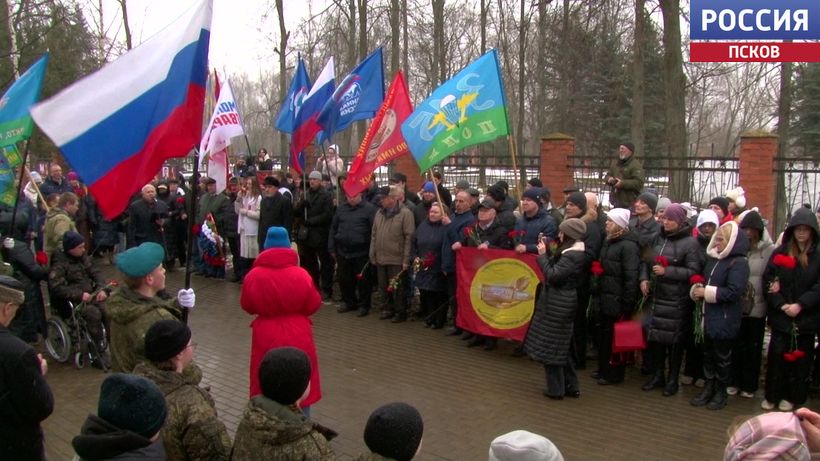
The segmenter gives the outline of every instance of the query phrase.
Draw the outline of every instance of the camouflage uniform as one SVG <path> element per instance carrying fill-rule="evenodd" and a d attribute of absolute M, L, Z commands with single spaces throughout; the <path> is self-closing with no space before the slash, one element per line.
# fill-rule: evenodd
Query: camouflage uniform
<path fill-rule="evenodd" d="M 250 400 L 236 432 L 232 461 L 254 461 L 258 460 L 281 461 L 311 461 L 334 460 L 335 456 L 329 444 L 329 439 L 337 434 L 313 422 L 306 417 L 294 406 L 288 407 L 260 395 Z"/>
<path fill-rule="evenodd" d="M 148 378 L 158 386 L 165 396 L 168 408 L 168 415 L 161 432 L 166 454 L 168 461 L 225 461 L 229 460 L 231 451 L 231 441 L 224 424 L 218 419 L 214 401 L 208 391 L 199 386 L 201 378 L 192 378 L 174 371 L 161 370 L 149 362 L 140 362 L 134 370 L 134 374 Z"/>
<path fill-rule="evenodd" d="M 105 287 L 105 282 L 100 271 L 92 262 L 90 257 L 84 254 L 80 257 L 74 257 L 61 251 L 54 254 L 49 275 L 49 291 L 52 297 L 52 308 L 58 312 L 63 318 L 69 318 L 71 314 L 68 302 L 72 303 L 76 306 L 81 303 L 83 293 L 93 294 L 95 290 Z M 101 345 L 103 338 L 103 331 L 101 325 L 107 324 L 107 318 L 104 307 L 95 300 L 85 304 L 81 313 L 87 322 L 88 330 L 94 340 Z"/>
<path fill-rule="evenodd" d="M 175 302 L 162 300 L 158 297 L 147 298 L 123 285 L 121 288 L 113 292 L 106 302 L 106 309 L 111 325 L 110 335 L 111 339 L 110 347 L 112 371 L 130 373 L 139 361 L 146 361 L 144 353 L 144 338 L 147 331 L 154 322 L 161 320 L 179 320 L 181 316 L 181 308 L 177 307 Z"/>
<path fill-rule="evenodd" d="M 68 231 L 77 231 L 74 219 L 70 216 L 68 212 L 61 208 L 56 207 L 51 209 L 47 213 L 43 232 L 44 236 L 44 250 L 50 259 L 55 252 L 62 250 L 62 243 L 63 235 Z"/>

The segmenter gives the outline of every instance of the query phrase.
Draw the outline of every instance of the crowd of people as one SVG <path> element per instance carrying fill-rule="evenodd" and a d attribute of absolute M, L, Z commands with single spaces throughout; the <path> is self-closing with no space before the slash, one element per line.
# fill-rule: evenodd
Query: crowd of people
<path fill-rule="evenodd" d="M 438 171 L 416 192 L 408 189 L 406 175 L 396 171 L 384 187 L 372 182 L 363 193 L 344 194 L 344 167 L 335 145 L 324 154 L 305 184 L 281 170 L 258 177 L 268 166 L 267 151 L 237 164 L 226 191 L 218 192 L 213 177 L 188 185 L 176 178 L 145 185 L 119 219 L 103 220 L 79 179 L 54 164 L 46 181 L 33 175 L 15 217 L 0 213 L 4 257 L 14 277 L 0 277 L 0 296 L 5 304 L 0 334 L 15 334 L 17 342 L 2 336 L 4 362 L 11 361 L 34 386 L 40 408 L 7 408 L 9 421 L 29 436 L 2 440 L 3 447 L 42 458 L 39 422 L 50 414 L 53 403 L 45 381 L 46 362 L 28 345 L 49 334 L 39 282 L 47 280 L 51 315 L 65 316 L 78 304 L 94 341 L 111 346 L 98 365 L 115 371 L 102 384 L 97 415 L 90 416 L 73 444 L 81 459 L 106 459 L 133 452 L 136 459 L 205 459 L 257 459 L 258 455 L 334 459 L 329 443 L 336 433 L 310 419 L 310 407 L 322 398 L 319 365 L 310 318 L 324 302 L 338 298 L 337 312 L 365 317 L 375 310 L 381 319 L 398 324 L 413 319 L 436 331 L 450 325 L 447 334 L 465 340 L 467 346 L 495 350 L 499 339 L 460 328 L 456 295 L 456 257 L 464 247 L 503 249 L 535 256 L 543 276 L 526 336 L 512 355 L 526 355 L 545 366 L 545 396 L 553 400 L 581 397 L 577 372 L 593 364 L 591 374 L 599 386 L 623 384 L 629 358 L 611 352 L 619 322 L 639 319 L 648 346 L 636 359 L 647 379 L 641 389 L 675 396 L 681 384 L 703 387 L 689 403 L 716 411 L 725 407 L 731 395 L 754 399 L 760 382 L 766 326 L 770 330 L 762 410 L 790 411 L 806 403 L 810 387 L 820 385 L 820 356 L 814 349 L 820 326 L 820 256 L 817 251 L 820 215 L 805 207 L 795 210 L 783 232 L 773 241 L 759 212 L 748 203 L 740 186 L 712 199 L 703 211 L 644 190 L 643 170 L 630 143 L 623 143 L 604 181 L 612 207 L 605 211 L 597 194 L 569 185 L 558 202 L 538 178 L 530 178 L 518 201 L 504 180 L 488 186 L 484 194 L 463 179 L 450 192 Z M 165 289 L 165 272 L 187 262 L 185 247 L 189 225 L 195 228 L 192 262 L 197 274 L 242 283 L 240 306 L 253 316 L 249 376 L 249 402 L 233 442 L 216 414 L 213 398 L 200 383 L 202 372 L 194 361 L 195 342 L 183 319 L 196 302 L 192 289 L 180 289 L 175 298 Z M 423 422 L 413 406 L 397 402 L 375 410 L 365 429 L 365 441 L 371 452 L 360 459 L 411 459 L 420 448 Z M 508 434 L 493 443 L 489 459 L 519 459 L 502 456 L 530 443 L 561 456 L 554 446 L 530 434 Z M 93 257 L 110 258 L 121 274 L 120 282 L 104 281 Z M 191 186 L 200 188 L 196 215 L 189 218 Z M 2 376 L 0 385 L 13 390 L 17 378 Z"/>

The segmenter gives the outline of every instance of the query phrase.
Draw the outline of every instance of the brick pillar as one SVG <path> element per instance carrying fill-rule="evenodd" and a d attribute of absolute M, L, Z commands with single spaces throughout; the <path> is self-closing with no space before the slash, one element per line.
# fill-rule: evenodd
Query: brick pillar
<path fill-rule="evenodd" d="M 551 190 L 553 205 L 558 206 L 563 200 L 562 192 L 564 188 L 574 182 L 573 173 L 569 166 L 570 162 L 569 156 L 575 154 L 575 143 L 574 138 L 568 135 L 560 133 L 553 133 L 543 137 L 542 136 L 540 150 L 540 178 L 544 185 Z"/>
<path fill-rule="evenodd" d="M 408 190 L 414 193 L 419 191 L 426 180 L 426 171 L 424 178 L 422 175 L 417 164 L 411 154 L 408 153 L 399 157 L 394 160 L 394 167 L 393 171 L 403 173 L 408 177 L 406 186 Z"/>
<path fill-rule="evenodd" d="M 773 170 L 778 146 L 778 136 L 765 131 L 751 131 L 741 134 L 739 153 L 739 183 L 744 190 L 748 208 L 758 207 L 763 218 L 770 221 L 774 218 L 776 190 L 776 174 Z M 768 230 L 772 232 L 771 224 Z"/>

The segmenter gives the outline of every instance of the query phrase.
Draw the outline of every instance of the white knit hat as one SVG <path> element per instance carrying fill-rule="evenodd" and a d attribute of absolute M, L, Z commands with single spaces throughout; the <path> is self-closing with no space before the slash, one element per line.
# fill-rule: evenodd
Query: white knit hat
<path fill-rule="evenodd" d="M 500 436 L 493 440 L 490 445 L 488 461 L 563 461 L 564 459 L 558 448 L 548 439 L 540 435 L 523 430 L 516 430 Z"/>
<path fill-rule="evenodd" d="M 696 226 L 698 228 L 703 224 L 707 223 L 711 223 L 718 227 L 719 225 L 719 219 L 717 215 L 713 210 L 709 209 L 705 209 L 700 212 L 697 219 Z"/>
<path fill-rule="evenodd" d="M 735 203 L 738 208 L 745 208 L 746 204 L 745 193 L 744 189 L 739 186 L 726 192 L 725 197 L 731 201 Z"/>
<path fill-rule="evenodd" d="M 608 219 L 612 220 L 618 226 L 623 229 L 627 229 L 629 226 L 629 222 L 631 215 L 630 211 L 628 209 L 620 208 L 615 208 L 606 213 Z"/>

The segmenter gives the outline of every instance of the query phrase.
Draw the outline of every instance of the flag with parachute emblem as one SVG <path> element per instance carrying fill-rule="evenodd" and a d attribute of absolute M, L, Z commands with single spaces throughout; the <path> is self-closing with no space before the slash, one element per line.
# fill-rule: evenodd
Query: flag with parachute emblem
<path fill-rule="evenodd" d="M 496 50 L 490 50 L 439 87 L 424 101 L 418 107 L 402 125 L 401 130 L 413 155 L 422 171 L 426 170 L 447 157 L 470 146 L 490 141 L 500 136 L 509 135 L 509 127 L 503 85 L 498 64 Z"/>
<path fill-rule="evenodd" d="M 30 107 L 36 103 L 39 98 L 49 55 L 47 53 L 37 61 L 21 76 L 10 86 L 0 100 L 0 146 L 8 146 L 30 137 L 32 132 L 34 123 L 30 114 Z"/>

